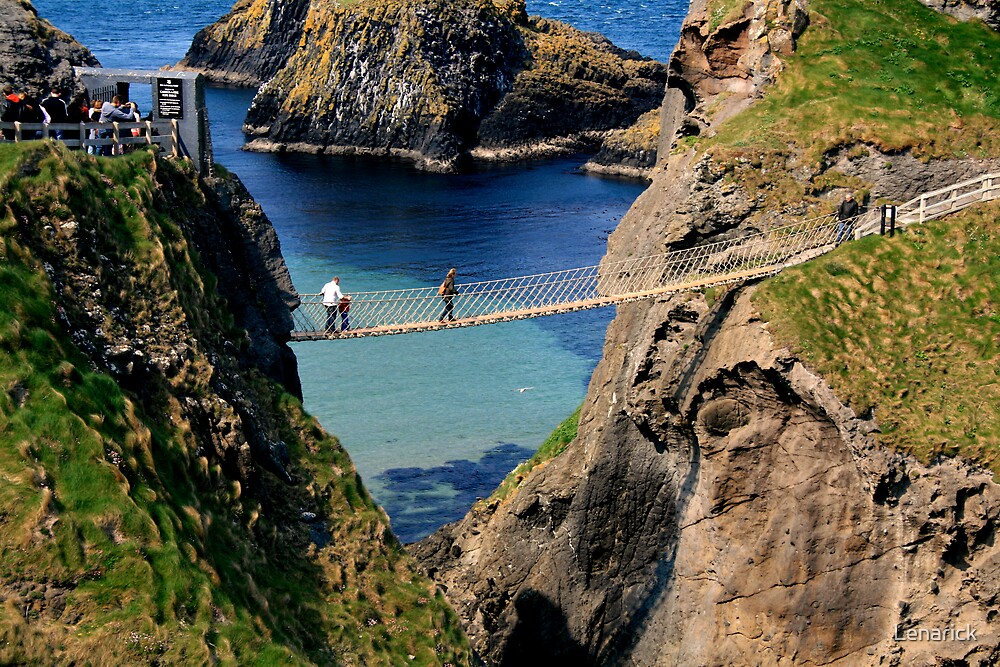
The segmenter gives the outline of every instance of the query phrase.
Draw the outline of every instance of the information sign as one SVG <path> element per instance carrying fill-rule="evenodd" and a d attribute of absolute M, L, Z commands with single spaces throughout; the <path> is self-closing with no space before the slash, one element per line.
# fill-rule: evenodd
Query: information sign
<path fill-rule="evenodd" d="M 174 78 L 156 78 L 157 102 L 157 117 L 164 119 L 183 119 L 183 97 L 182 80 Z"/>

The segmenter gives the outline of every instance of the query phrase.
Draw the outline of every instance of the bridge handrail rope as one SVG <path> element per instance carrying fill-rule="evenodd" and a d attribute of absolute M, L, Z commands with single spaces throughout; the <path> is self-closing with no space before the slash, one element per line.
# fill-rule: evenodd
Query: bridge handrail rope
<path fill-rule="evenodd" d="M 829 213 L 773 229 L 655 255 L 624 259 L 596 265 L 525 276 L 457 284 L 458 294 L 447 301 L 434 286 L 381 291 L 353 292 L 347 317 L 336 306 L 325 308 L 320 294 L 300 294 L 300 306 L 292 312 L 295 325 L 293 341 L 383 335 L 500 322 L 624 303 L 663 294 L 738 282 L 775 273 L 788 266 L 801 263 L 829 251 L 849 235 L 857 238 L 877 232 L 880 220 L 877 208 L 854 219 L 847 228 Z M 941 216 L 979 202 L 1000 197 L 1000 174 L 989 174 L 918 196 L 897 208 L 897 224 L 903 226 Z M 444 306 L 450 300 L 453 310 Z"/>

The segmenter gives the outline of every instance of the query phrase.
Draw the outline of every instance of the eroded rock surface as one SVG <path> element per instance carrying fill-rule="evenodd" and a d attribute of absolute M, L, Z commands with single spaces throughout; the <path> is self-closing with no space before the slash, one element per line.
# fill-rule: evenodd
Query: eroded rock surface
<path fill-rule="evenodd" d="M 212 80 L 242 85 L 259 86 L 273 76 L 286 64 L 291 53 L 290 47 L 299 41 L 310 4 L 309 0 L 286 0 L 279 2 L 268 0 L 239 0 L 227 15 L 197 33 L 188 52 L 179 64 L 179 68 L 200 71 Z"/>
<path fill-rule="evenodd" d="M 937 11 L 951 15 L 961 20 L 979 19 L 994 29 L 1000 29 L 1000 4 L 992 0 L 919 0 L 924 4 Z"/>
<path fill-rule="evenodd" d="M 700 297 L 675 297 L 616 319 L 581 422 L 581 434 L 570 450 L 529 478 L 509 503 L 481 510 L 426 540 L 417 551 L 467 623 L 474 644 L 491 664 L 520 665 L 529 656 L 570 659 L 580 664 L 781 664 L 934 665 L 945 659 L 987 666 L 1000 656 L 994 631 L 1000 551 L 994 544 L 1000 489 L 984 471 L 952 460 L 930 467 L 875 447 L 869 433 L 874 426 L 840 404 L 825 383 L 774 344 L 753 310 L 749 289 L 728 296 L 711 310 Z M 897 641 L 908 629 L 977 628 L 977 640 L 928 643 Z"/>
<path fill-rule="evenodd" d="M 88 49 L 38 15 L 32 4 L 26 0 L 0 0 L 0 85 L 9 84 L 16 89 L 25 89 L 38 96 L 52 87 L 58 87 L 68 92 L 75 88 L 72 66 L 99 66 L 100 64 Z"/>

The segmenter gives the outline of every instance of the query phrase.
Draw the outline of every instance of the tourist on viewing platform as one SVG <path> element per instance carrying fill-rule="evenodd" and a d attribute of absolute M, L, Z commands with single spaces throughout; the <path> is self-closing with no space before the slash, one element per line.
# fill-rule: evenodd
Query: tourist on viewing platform
<path fill-rule="evenodd" d="M 68 122 L 75 124 L 89 121 L 89 115 L 90 109 L 84 95 L 80 95 L 74 97 L 67 106 L 68 112 Z M 63 133 L 63 139 L 67 141 L 73 141 L 81 139 L 79 130 L 68 130 Z M 76 146 L 71 149 L 76 150 Z"/>
<path fill-rule="evenodd" d="M 126 122 L 133 122 L 133 112 L 137 109 L 134 102 L 122 104 L 119 96 L 114 96 L 110 102 L 106 102 L 102 103 L 99 123 Z M 114 147 L 113 145 L 101 146 L 101 155 L 112 155 Z M 112 130 L 103 130 L 102 137 L 109 138 L 114 136 Z"/>
<path fill-rule="evenodd" d="M 17 95 L 11 85 L 5 85 L 2 90 L 3 98 L 0 102 L 2 106 L 2 113 L 0 113 L 0 121 L 7 122 L 15 122 L 20 120 L 21 102 L 19 95 Z M 15 129 L 3 129 L 3 136 L 5 140 L 14 140 L 15 136 Z"/>
<path fill-rule="evenodd" d="M 68 108 L 65 101 L 61 98 L 61 92 L 57 89 L 53 89 L 49 94 L 40 104 L 42 110 L 48 114 L 48 123 L 61 124 L 70 122 Z M 64 130 L 58 129 L 54 131 L 55 139 L 60 140 L 64 140 Z"/>
<path fill-rule="evenodd" d="M 444 310 L 440 318 L 441 323 L 446 320 L 451 321 L 455 321 L 453 300 L 454 296 L 458 294 L 455 284 L 456 268 L 451 268 L 447 274 L 446 278 L 439 287 L 438 292 L 443 298 L 445 305 Z"/>
<path fill-rule="evenodd" d="M 835 244 L 839 245 L 849 238 L 853 230 L 853 220 L 859 213 L 859 207 L 857 202 L 855 201 L 852 193 L 848 192 L 845 196 L 845 198 L 838 209 L 837 214 L 838 223 Z"/>
<path fill-rule="evenodd" d="M 95 123 L 99 122 L 102 108 L 104 103 L 102 99 L 93 100 L 91 108 L 89 109 L 88 116 L 90 122 Z M 95 128 L 88 131 L 88 139 L 96 139 L 100 137 L 99 131 Z M 100 153 L 100 147 L 94 146 L 87 146 L 87 153 L 95 155 Z"/>
<path fill-rule="evenodd" d="M 330 334 L 336 330 L 337 313 L 338 313 L 340 304 L 344 297 L 339 285 L 339 277 L 334 276 L 331 281 L 324 285 L 321 291 L 322 298 L 322 302 L 327 312 L 325 331 Z"/>
<path fill-rule="evenodd" d="M 23 90 L 17 94 L 21 101 L 20 122 L 37 124 L 46 122 L 45 115 L 36 99 Z M 33 139 L 41 139 L 43 134 L 41 130 L 22 131 L 22 138 Z"/>

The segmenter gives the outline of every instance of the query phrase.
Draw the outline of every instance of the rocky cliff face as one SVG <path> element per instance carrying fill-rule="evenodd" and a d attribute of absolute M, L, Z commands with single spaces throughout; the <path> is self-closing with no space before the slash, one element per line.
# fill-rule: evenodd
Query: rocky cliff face
<path fill-rule="evenodd" d="M 38 15 L 32 4 L 26 0 L 0 0 L 0 83 L 13 85 L 16 89 L 26 88 L 38 96 L 54 86 L 71 92 L 75 85 L 72 66 L 99 66 L 100 64 L 88 49 Z"/>
<path fill-rule="evenodd" d="M 570 149 L 600 140 L 597 133 L 628 126 L 646 111 L 658 107 L 667 75 L 662 65 L 616 48 L 600 36 L 584 34 L 562 24 L 527 15 L 522 0 L 464 0 L 444 3 L 437 0 L 377 0 L 348 4 L 314 0 L 308 3 L 242 3 L 224 20 L 200 33 L 182 66 L 249 80 L 265 79 L 282 58 L 288 61 L 262 87 L 249 112 L 245 130 L 257 136 L 250 148 L 338 153 L 363 152 L 410 157 L 429 169 L 448 170 L 470 154 L 481 159 L 508 159 Z M 265 62 L 260 76 L 245 74 L 248 64 L 262 56 Z"/>
<path fill-rule="evenodd" d="M 956 17 L 961 20 L 979 19 L 994 29 L 1000 29 L 1000 4 L 990 0 L 921 0 L 922 3 L 933 9 Z"/>
<path fill-rule="evenodd" d="M 509 500 L 478 504 L 463 521 L 445 528 L 413 548 L 461 615 L 475 647 L 489 664 L 696 665 L 994 665 L 1000 658 L 995 629 L 999 554 L 995 539 L 1000 490 L 988 472 L 953 459 L 928 466 L 874 445 L 875 422 L 843 405 L 824 382 L 776 343 L 752 305 L 753 286 L 726 293 L 712 305 L 701 295 L 685 295 L 619 306 L 584 405 L 577 438 L 564 453 L 531 473 Z M 671 66 L 671 84 L 664 99 L 661 156 L 653 181 L 609 239 L 608 261 L 650 254 L 781 222 L 756 195 L 709 157 L 684 148 L 687 134 L 713 135 L 718 124 L 746 107 L 780 71 L 808 17 L 804 3 L 762 1 L 713 28 L 706 4 L 694 2 Z M 929 166 L 905 155 L 885 156 L 868 147 L 831 156 L 827 168 L 865 181 L 873 194 L 904 198 L 998 166 L 997 161 L 951 161 Z M 908 641 L 913 631 L 978 630 L 946 642 Z"/>
<path fill-rule="evenodd" d="M 118 664 L 248 663 L 266 656 L 280 664 L 398 664 L 411 654 L 426 663 L 466 661 L 468 651 L 449 611 L 389 532 L 388 520 L 367 495 L 346 453 L 301 408 L 295 358 L 287 346 L 295 297 L 273 228 L 235 176 L 203 180 L 190 168 L 145 153 L 98 160 L 48 141 L 4 146 L 3 215 L 0 222 L 3 294 L 0 304 L 0 472 L 8 482 L 0 499 L 0 664 L 87 664 L 98 654 Z"/>
<path fill-rule="evenodd" d="M 991 665 L 1000 655 L 992 630 L 999 551 L 993 542 L 1000 492 L 988 473 L 951 461 L 929 468 L 872 446 L 868 433 L 875 427 L 842 406 L 825 384 L 772 342 L 765 325 L 754 314 L 749 290 L 731 294 L 713 310 L 699 297 L 680 297 L 620 315 L 609 333 L 609 350 L 595 377 L 572 455 L 559 457 L 530 478 L 507 505 L 481 510 L 422 544 L 419 553 L 467 623 L 474 643 L 490 664 L 523 665 L 540 656 L 583 664 L 678 665 L 823 664 L 839 659 L 855 665 L 918 665 L 949 659 Z M 909 628 L 978 627 L 978 639 L 930 645 L 893 639 Z"/>
<path fill-rule="evenodd" d="M 237 2 L 229 13 L 218 21 L 197 33 L 187 54 L 178 65 L 182 69 L 200 71 L 212 80 L 242 85 L 259 86 L 273 76 L 286 65 L 292 49 L 300 40 L 305 19 L 310 4 L 309 0 L 288 0 L 281 2 L 266 0 L 242 0 Z"/>

